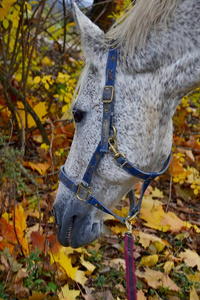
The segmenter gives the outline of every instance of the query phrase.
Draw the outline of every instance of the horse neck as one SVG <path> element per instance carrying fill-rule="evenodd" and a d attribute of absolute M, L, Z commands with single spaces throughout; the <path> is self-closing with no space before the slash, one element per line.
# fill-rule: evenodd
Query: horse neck
<path fill-rule="evenodd" d="M 120 46 L 120 57 L 121 61 L 125 62 L 126 69 L 130 72 L 151 72 L 155 71 L 159 68 L 170 65 L 180 59 L 183 55 L 192 51 L 200 47 L 199 29 L 200 15 L 200 0 L 185 0 L 179 2 L 174 14 L 170 14 L 165 27 L 162 22 L 156 27 L 151 29 L 146 40 L 145 45 L 138 45 L 134 48 L 134 52 L 130 53 L 126 48 L 126 42 Z"/>

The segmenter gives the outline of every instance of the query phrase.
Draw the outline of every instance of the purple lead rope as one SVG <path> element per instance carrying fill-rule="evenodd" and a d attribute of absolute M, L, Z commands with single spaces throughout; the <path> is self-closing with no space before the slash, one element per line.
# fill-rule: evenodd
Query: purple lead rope
<path fill-rule="evenodd" d="M 125 233 L 124 240 L 125 261 L 126 263 L 126 274 L 127 290 L 127 294 L 128 300 L 137 300 L 136 285 L 136 281 L 135 270 L 133 252 L 134 254 L 134 239 L 133 235 L 129 234 L 130 233 Z"/>

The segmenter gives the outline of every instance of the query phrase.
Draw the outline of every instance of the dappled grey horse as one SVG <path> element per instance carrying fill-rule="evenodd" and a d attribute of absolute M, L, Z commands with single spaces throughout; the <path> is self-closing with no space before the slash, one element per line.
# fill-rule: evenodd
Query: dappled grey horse
<path fill-rule="evenodd" d="M 74 6 L 74 15 L 81 37 L 83 52 L 86 60 L 86 64 L 79 83 L 79 92 L 77 98 L 72 105 L 72 110 L 76 127 L 74 138 L 67 160 L 62 170 L 78 187 L 101 138 L 103 109 L 102 96 L 105 84 L 107 58 L 110 44 L 117 48 L 117 63 L 114 88 L 114 113 L 111 121 L 116 131 L 109 134 L 116 134 L 117 146 L 119 153 L 124 155 L 131 163 L 135 167 L 144 172 L 159 172 L 170 155 L 172 143 L 172 117 L 182 97 L 200 84 L 200 0 L 137 0 L 135 5 L 128 11 L 124 17 L 105 34 Z M 56 199 L 54 205 L 55 217 L 58 227 L 58 241 L 65 246 L 80 247 L 97 239 L 101 231 L 102 221 L 105 213 L 79 199 L 80 195 L 75 193 L 60 182 Z M 130 191 L 139 178 L 131 175 L 113 161 L 113 153 L 108 149 L 102 156 L 93 174 L 90 186 L 90 193 L 110 210 L 119 202 L 122 197 Z"/>

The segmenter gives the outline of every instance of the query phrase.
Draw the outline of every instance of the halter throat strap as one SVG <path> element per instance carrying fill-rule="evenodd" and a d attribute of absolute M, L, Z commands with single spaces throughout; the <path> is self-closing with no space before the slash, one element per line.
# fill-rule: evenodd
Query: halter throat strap
<path fill-rule="evenodd" d="M 152 172 L 148 173 L 140 170 L 133 166 L 126 158 L 124 154 L 117 151 L 116 130 L 112 123 L 112 119 L 114 110 L 114 90 L 115 76 L 117 61 L 117 49 L 112 47 L 111 47 L 108 53 L 108 56 L 106 70 L 106 81 L 102 96 L 103 108 L 102 130 L 101 135 L 101 139 L 87 167 L 81 182 L 77 184 L 68 177 L 64 170 L 64 166 L 62 166 L 59 174 L 59 178 L 62 183 L 75 194 L 78 199 L 89 204 L 98 209 L 115 217 L 124 224 L 131 220 L 140 212 L 143 196 L 150 183 L 158 176 L 164 173 L 167 169 L 171 160 L 171 153 L 165 162 L 163 167 L 160 172 Z M 130 174 L 135 177 L 142 179 L 143 183 L 139 200 L 137 204 L 136 203 L 133 189 L 129 192 L 130 204 L 130 211 L 127 217 L 122 217 L 117 215 L 96 199 L 92 194 L 90 187 L 92 176 L 97 167 L 99 162 L 104 154 L 104 152 L 112 151 L 114 156 L 114 160 L 117 165 Z M 111 132 L 113 132 L 113 136 L 110 137 Z"/>

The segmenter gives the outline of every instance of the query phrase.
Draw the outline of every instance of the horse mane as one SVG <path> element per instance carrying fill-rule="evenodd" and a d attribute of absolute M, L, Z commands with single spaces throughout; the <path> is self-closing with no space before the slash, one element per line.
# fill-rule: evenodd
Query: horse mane
<path fill-rule="evenodd" d="M 153 28 L 157 31 L 159 22 L 163 24 L 165 29 L 167 25 L 167 21 L 169 17 L 175 10 L 180 0 L 136 0 L 136 2 L 123 16 L 119 18 L 106 34 L 105 40 L 108 45 L 114 41 L 114 45 L 118 47 L 123 44 L 125 44 L 125 53 L 133 53 L 135 49 L 136 45 L 145 46 L 148 35 L 151 29 Z"/>

